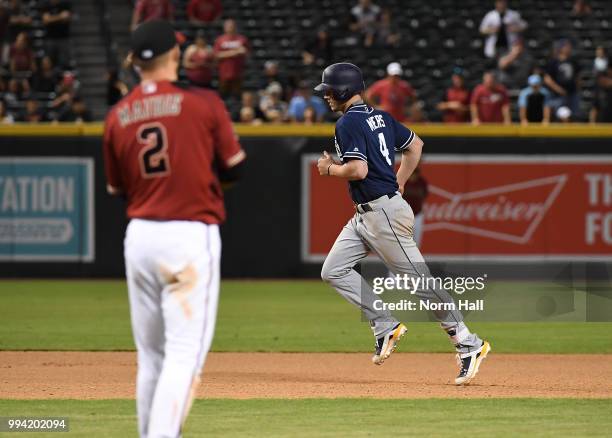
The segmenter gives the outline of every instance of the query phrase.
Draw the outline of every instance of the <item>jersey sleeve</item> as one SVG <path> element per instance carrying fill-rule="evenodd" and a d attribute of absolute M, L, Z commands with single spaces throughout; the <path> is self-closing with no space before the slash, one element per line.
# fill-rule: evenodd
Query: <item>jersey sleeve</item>
<path fill-rule="evenodd" d="M 365 138 L 359 135 L 359 131 L 351 128 L 346 122 L 344 123 L 340 122 L 336 125 L 335 136 L 335 141 L 339 154 L 343 161 L 357 159 L 367 161 L 367 152 Z"/>
<path fill-rule="evenodd" d="M 218 97 L 215 106 L 216 123 L 214 133 L 214 140 L 215 154 L 219 159 L 222 166 L 227 169 L 235 166 L 245 159 L 246 155 L 239 143 L 233 128 L 230 116 L 223 102 Z"/>
<path fill-rule="evenodd" d="M 111 193 L 116 193 L 124 190 L 123 183 L 122 183 L 118 160 L 114 148 L 112 134 L 112 119 L 113 113 L 111 112 L 107 118 L 104 126 L 103 147 L 104 165 L 108 191 Z"/>
<path fill-rule="evenodd" d="M 415 137 L 415 133 L 401 123 L 394 119 L 393 119 L 393 127 L 395 135 L 395 143 L 394 149 L 397 153 L 408 149 Z"/>

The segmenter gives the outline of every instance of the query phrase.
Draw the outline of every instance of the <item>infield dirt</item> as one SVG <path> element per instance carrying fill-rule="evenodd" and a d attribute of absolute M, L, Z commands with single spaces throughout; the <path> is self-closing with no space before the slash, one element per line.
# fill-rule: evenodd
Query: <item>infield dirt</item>
<path fill-rule="evenodd" d="M 202 398 L 329 398 L 352 397 L 387 398 L 476 398 L 499 397 L 576 398 L 612 398 L 612 357 L 608 355 L 540 355 L 498 354 L 493 353 L 484 361 L 477 379 L 468 387 L 455 387 L 452 382 L 457 370 L 454 358 L 451 354 L 396 353 L 382 366 L 371 365 L 369 354 L 359 353 L 211 353 L 208 358 L 202 383 L 197 395 Z M 32 352 L 0 351 L 0 399 L 96 399 L 133 398 L 135 393 L 136 354 L 132 352 Z"/>

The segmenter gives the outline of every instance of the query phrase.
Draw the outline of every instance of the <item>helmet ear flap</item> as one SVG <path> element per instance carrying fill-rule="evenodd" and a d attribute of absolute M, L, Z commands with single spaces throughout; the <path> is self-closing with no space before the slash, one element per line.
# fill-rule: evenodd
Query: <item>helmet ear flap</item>
<path fill-rule="evenodd" d="M 349 88 L 348 86 L 344 86 L 338 88 L 335 94 L 336 94 L 337 100 L 342 101 L 344 101 L 348 100 L 351 96 L 349 96 Z"/>

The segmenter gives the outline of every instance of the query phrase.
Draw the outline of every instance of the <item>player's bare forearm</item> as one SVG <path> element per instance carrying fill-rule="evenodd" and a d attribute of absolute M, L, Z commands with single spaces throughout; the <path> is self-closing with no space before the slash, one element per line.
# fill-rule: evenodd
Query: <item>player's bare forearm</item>
<path fill-rule="evenodd" d="M 416 134 L 415 137 L 407 150 L 402 153 L 401 163 L 397 173 L 397 181 L 400 188 L 402 190 L 411 174 L 412 175 L 420 160 L 422 152 L 423 142 Z"/>
<path fill-rule="evenodd" d="M 526 107 L 520 107 L 519 110 L 519 115 L 521 124 L 526 126 L 528 123 Z"/>
<path fill-rule="evenodd" d="M 509 105 L 504 105 L 502 108 L 502 112 L 503 116 L 504 124 L 511 124 L 511 118 L 510 109 Z"/>
<path fill-rule="evenodd" d="M 356 160 L 351 160 L 345 163 L 339 163 L 333 160 L 327 151 L 325 151 L 323 156 L 318 160 L 317 165 L 320 176 L 332 176 L 352 181 L 356 181 L 365 179 L 368 173 L 368 166 L 366 161 L 355 159 Z"/>
<path fill-rule="evenodd" d="M 352 181 L 362 180 L 366 178 L 368 171 L 368 166 L 366 161 L 360 160 L 352 160 L 348 162 L 343 164 L 338 164 L 334 163 L 330 169 L 329 175 L 345 179 Z"/>
<path fill-rule="evenodd" d="M 545 106 L 543 112 L 543 117 L 542 124 L 547 125 L 550 123 L 551 113 L 551 107 L 549 106 Z"/>
<path fill-rule="evenodd" d="M 476 125 L 480 124 L 478 109 L 477 105 L 473 104 L 470 105 L 470 110 L 472 122 L 472 124 Z"/>

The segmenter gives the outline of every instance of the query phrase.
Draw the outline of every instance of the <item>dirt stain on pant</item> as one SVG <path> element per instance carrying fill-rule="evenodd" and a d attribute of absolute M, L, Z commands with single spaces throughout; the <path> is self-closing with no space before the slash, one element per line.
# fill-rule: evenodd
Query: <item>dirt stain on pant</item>
<path fill-rule="evenodd" d="M 193 264 L 189 264 L 182 270 L 176 273 L 171 272 L 166 266 L 160 266 L 160 270 L 164 279 L 168 285 L 169 291 L 172 296 L 178 300 L 187 319 L 191 319 L 193 313 L 191 305 L 189 302 L 189 295 L 194 289 L 197 283 L 198 275 L 194 265 Z"/>

